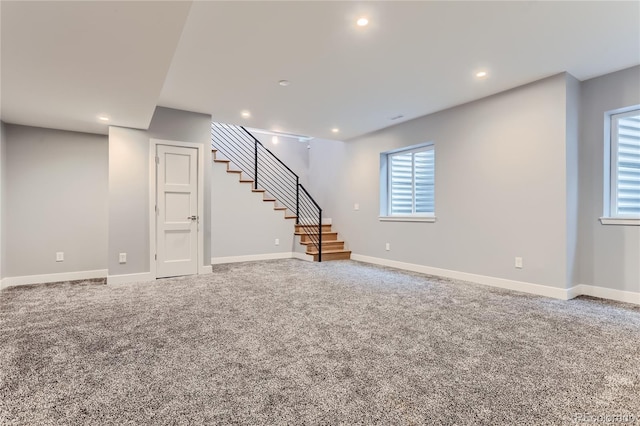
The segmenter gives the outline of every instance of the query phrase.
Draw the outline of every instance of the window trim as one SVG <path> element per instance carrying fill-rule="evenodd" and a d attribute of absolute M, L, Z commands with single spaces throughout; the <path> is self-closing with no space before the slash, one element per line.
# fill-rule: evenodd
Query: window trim
<path fill-rule="evenodd" d="M 599 218 L 602 225 L 623 225 L 640 226 L 640 217 L 634 216 L 617 215 L 618 189 L 617 181 L 618 135 L 618 123 L 620 119 L 629 116 L 635 115 L 640 113 L 640 105 L 632 106 L 611 111 L 605 112 L 604 129 L 604 137 L 605 141 L 604 152 L 604 186 L 603 203 L 604 207 L 603 216 Z"/>
<path fill-rule="evenodd" d="M 395 215 L 391 214 L 391 170 L 390 157 L 396 154 L 403 154 L 419 152 L 429 150 L 433 150 L 435 156 L 435 142 L 430 142 L 422 143 L 383 152 L 380 155 L 380 214 L 378 218 L 380 222 L 423 222 L 432 223 L 436 221 L 435 210 L 435 169 L 434 172 L 434 212 L 428 213 L 398 214 Z M 415 182 L 415 174 L 411 179 Z M 414 175 L 416 170 L 411 170 Z M 434 168 L 435 166 L 435 157 L 434 159 Z"/>
<path fill-rule="evenodd" d="M 379 221 L 384 222 L 421 222 L 434 223 L 437 219 L 435 215 L 424 215 L 419 215 L 410 216 L 404 215 L 382 216 L 378 217 Z"/>
<path fill-rule="evenodd" d="M 640 219 L 627 218 L 615 217 L 600 217 L 599 219 L 602 225 L 621 225 L 640 226 Z"/>

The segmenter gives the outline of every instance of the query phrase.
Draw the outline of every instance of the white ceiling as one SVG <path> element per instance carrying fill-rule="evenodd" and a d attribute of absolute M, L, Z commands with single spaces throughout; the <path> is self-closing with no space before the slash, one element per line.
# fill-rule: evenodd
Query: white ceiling
<path fill-rule="evenodd" d="M 581 80 L 640 64 L 640 2 L 548 2 L 536 1 L 504 2 L 347 2 L 329 1 L 307 2 L 153 2 L 13 2 L 1 1 L 2 28 L 1 75 L 2 119 L 7 122 L 83 131 L 106 132 L 106 125 L 97 121 L 98 114 L 109 114 L 112 124 L 146 129 L 156 105 L 212 114 L 214 120 L 330 139 L 346 139 L 566 71 Z M 474 71 L 486 68 L 490 77 L 480 81 L 474 78 Z M 355 20 L 365 14 L 371 22 L 367 27 L 356 27 Z M 241 110 L 251 110 L 251 119 L 242 119 Z M 284 78 L 292 84 L 283 88 L 276 83 Z M 403 114 L 404 118 L 394 121 L 389 118 Z M 333 127 L 341 128 L 337 135 L 330 132 Z"/>
<path fill-rule="evenodd" d="M 136 128 L 147 128 L 155 108 L 190 7 L 191 2 L 43 1 L 4 1 L 0 2 L 1 18 L 1 105 L 2 120 L 6 122 L 67 130 L 107 133 L 107 125 L 97 120 L 99 115 L 109 115 L 113 124 Z"/>

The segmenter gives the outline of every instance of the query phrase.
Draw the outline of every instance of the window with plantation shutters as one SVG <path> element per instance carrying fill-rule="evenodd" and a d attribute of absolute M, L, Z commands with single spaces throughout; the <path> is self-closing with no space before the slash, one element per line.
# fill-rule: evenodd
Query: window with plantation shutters
<path fill-rule="evenodd" d="M 434 215 L 434 207 L 435 152 L 433 144 L 412 149 L 387 154 L 388 187 L 388 216 Z"/>
<path fill-rule="evenodd" d="M 609 188 L 610 198 L 609 212 L 608 216 L 612 218 L 629 219 L 640 219 L 640 107 L 621 113 L 611 115 L 610 166 L 610 184 Z"/>

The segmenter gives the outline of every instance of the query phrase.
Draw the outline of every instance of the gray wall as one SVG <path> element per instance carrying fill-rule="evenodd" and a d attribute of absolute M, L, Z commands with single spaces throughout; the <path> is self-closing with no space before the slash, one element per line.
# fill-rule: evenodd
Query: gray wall
<path fill-rule="evenodd" d="M 579 166 L 579 198 L 580 202 L 579 231 L 579 282 L 584 284 L 636 292 L 640 291 L 640 226 L 602 225 L 597 219 L 603 215 L 604 155 L 604 113 L 618 108 L 640 104 L 640 66 L 631 68 L 582 82 Z"/>
<path fill-rule="evenodd" d="M 106 269 L 108 168 L 107 161 L 108 140 L 105 136 L 12 125 L 5 125 L 5 173 L 6 183 L 4 197 L 5 211 L 2 220 L 5 225 L 5 249 L 4 277 L 10 277 Z M 65 262 L 56 262 L 55 254 L 60 251 L 65 253 Z"/>
<path fill-rule="evenodd" d="M 210 244 L 206 243 L 211 239 L 211 184 L 211 172 L 210 127 L 211 119 L 209 115 L 158 107 L 155 112 L 148 131 L 114 127 L 110 127 L 109 136 L 109 220 L 108 261 L 109 275 L 118 275 L 148 272 L 150 251 L 149 244 L 149 153 L 151 138 L 184 142 L 200 143 L 204 146 L 204 233 L 205 244 L 204 251 L 204 264 L 208 265 L 211 257 Z M 117 255 L 121 252 L 127 252 L 127 264 L 119 264 Z"/>
<path fill-rule="evenodd" d="M 332 140 L 315 139 L 310 143 L 309 156 L 309 168 L 308 175 L 310 180 L 309 189 L 311 195 L 323 210 L 323 217 L 332 218 L 339 205 L 336 199 L 336 193 L 344 188 L 345 183 L 341 181 L 345 173 L 341 172 L 347 167 L 351 167 L 347 162 L 347 151 L 348 143 Z M 345 208 L 349 209 L 349 203 Z"/>
<path fill-rule="evenodd" d="M 211 245 L 214 258 L 222 257 L 255 255 L 292 252 L 294 241 L 294 220 L 285 220 L 283 211 L 273 211 L 274 203 L 262 201 L 262 194 L 250 192 L 252 187 L 249 183 L 239 183 L 238 174 L 227 173 L 225 164 L 215 163 L 212 169 L 212 234 Z M 277 237 L 280 241 L 278 246 L 274 245 Z"/>
<path fill-rule="evenodd" d="M 578 284 L 578 263 L 577 259 L 578 235 L 579 193 L 578 189 L 579 181 L 579 131 L 580 109 L 580 82 L 569 74 L 565 74 L 566 80 L 566 174 L 566 208 L 567 216 L 566 220 L 567 226 L 566 244 L 567 250 L 567 273 L 566 282 L 569 287 Z"/>
<path fill-rule="evenodd" d="M 353 253 L 428 266 L 564 288 L 567 284 L 567 184 L 566 115 L 567 77 L 562 74 L 487 98 L 417 119 L 346 142 L 313 141 L 310 154 L 311 187 Z M 379 157 L 381 152 L 430 141 L 436 142 L 436 223 L 379 222 Z M 524 257 L 524 269 L 514 269 L 515 256 Z M 385 251 L 385 242 L 391 243 L 391 251 Z M 354 211 L 353 204 L 359 202 L 360 210 Z"/>
<path fill-rule="evenodd" d="M 111 126 L 109 130 L 109 218 L 108 263 L 109 275 L 116 275 L 149 272 L 149 137 L 146 131 L 115 127 Z M 119 264 L 117 255 L 122 252 L 127 254 L 127 264 Z"/>
<path fill-rule="evenodd" d="M 4 271 L 3 266 L 5 262 L 5 255 L 6 251 L 5 248 L 4 229 L 5 225 L 4 216 L 5 218 L 4 209 L 4 205 L 3 201 L 4 197 L 6 181 L 4 173 L 5 169 L 5 160 L 6 156 L 5 149 L 5 124 L 0 121 L 0 281 L 4 276 Z"/>

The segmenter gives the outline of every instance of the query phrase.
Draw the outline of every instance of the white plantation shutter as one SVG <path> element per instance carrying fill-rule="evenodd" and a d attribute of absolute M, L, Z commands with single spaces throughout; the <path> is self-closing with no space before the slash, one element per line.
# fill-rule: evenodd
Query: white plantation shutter
<path fill-rule="evenodd" d="M 414 171 L 415 193 L 415 213 L 434 213 L 434 195 L 435 159 L 433 145 L 430 149 L 420 152 L 414 153 Z"/>
<path fill-rule="evenodd" d="M 434 213 L 434 189 L 435 167 L 435 153 L 432 145 L 411 150 L 388 154 L 389 180 L 389 215 L 428 215 Z"/>
<path fill-rule="evenodd" d="M 612 166 L 611 181 L 612 187 L 611 214 L 615 217 L 640 217 L 640 109 L 626 113 L 613 115 L 612 132 Z"/>
<path fill-rule="evenodd" d="M 391 163 L 390 170 L 390 215 L 399 215 L 412 214 L 413 210 L 413 186 L 412 177 L 413 173 L 412 168 L 412 154 L 396 154 L 390 156 Z"/>

